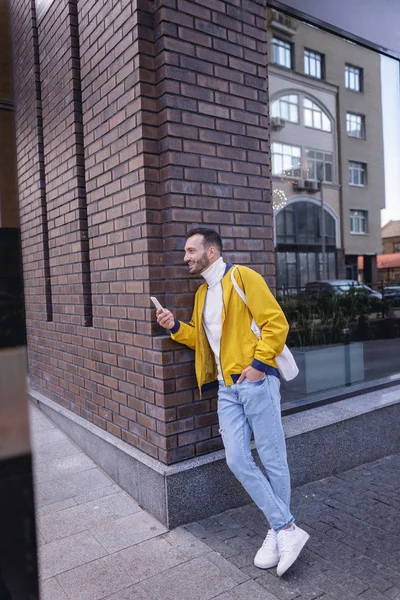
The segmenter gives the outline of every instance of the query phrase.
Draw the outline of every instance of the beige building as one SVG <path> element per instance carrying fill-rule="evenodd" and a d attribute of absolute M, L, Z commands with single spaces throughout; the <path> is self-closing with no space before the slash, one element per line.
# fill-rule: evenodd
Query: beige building
<path fill-rule="evenodd" d="M 268 17 L 270 114 L 271 118 L 271 143 L 278 287 L 301 288 L 309 281 L 335 278 L 358 279 L 357 256 L 364 256 L 364 281 L 376 281 L 376 255 L 382 251 L 380 212 L 385 203 L 380 62 L 378 54 L 270 9 Z"/>
<path fill-rule="evenodd" d="M 400 253 L 400 220 L 396 221 L 389 221 L 382 229 L 383 253 L 386 254 L 396 253 Z"/>

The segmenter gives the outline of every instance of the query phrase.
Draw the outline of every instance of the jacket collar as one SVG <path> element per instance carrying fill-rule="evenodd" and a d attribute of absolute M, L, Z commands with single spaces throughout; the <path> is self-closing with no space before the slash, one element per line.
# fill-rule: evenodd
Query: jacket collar
<path fill-rule="evenodd" d="M 233 263 L 227 263 L 226 266 L 224 274 L 224 277 L 233 266 Z"/>

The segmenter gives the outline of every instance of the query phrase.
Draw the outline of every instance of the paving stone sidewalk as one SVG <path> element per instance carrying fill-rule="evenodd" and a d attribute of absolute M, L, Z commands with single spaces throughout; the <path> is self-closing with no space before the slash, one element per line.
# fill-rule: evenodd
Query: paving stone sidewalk
<path fill-rule="evenodd" d="M 219 515 L 169 531 L 145 511 L 115 483 L 37 408 L 31 406 L 31 423 L 35 481 L 41 591 L 41 600 L 313 600 L 400 600 L 400 536 L 398 532 L 400 517 L 400 454 L 294 489 L 292 507 L 298 523 L 312 535 L 300 558 L 282 579 L 277 578 L 275 570 L 263 571 L 252 566 L 253 558 L 267 531 L 266 519 L 254 505 L 228 511 Z"/>

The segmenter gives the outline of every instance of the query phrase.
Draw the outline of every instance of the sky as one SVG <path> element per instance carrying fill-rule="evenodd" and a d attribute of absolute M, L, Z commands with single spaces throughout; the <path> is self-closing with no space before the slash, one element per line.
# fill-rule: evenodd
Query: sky
<path fill-rule="evenodd" d="M 385 162 L 385 193 L 386 207 L 381 213 L 382 226 L 391 220 L 400 220 L 400 64 L 397 60 L 381 55 L 382 104 L 383 112 L 384 164 Z"/>

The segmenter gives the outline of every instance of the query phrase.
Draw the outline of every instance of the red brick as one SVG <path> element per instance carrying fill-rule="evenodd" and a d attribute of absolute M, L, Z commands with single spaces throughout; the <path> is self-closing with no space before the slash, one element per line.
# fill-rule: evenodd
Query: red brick
<path fill-rule="evenodd" d="M 210 48 L 212 44 L 211 38 L 209 36 L 199 32 L 192 29 L 188 29 L 181 27 L 179 29 L 179 35 L 180 39 L 186 40 L 199 45 L 205 46 L 206 48 Z"/>
<path fill-rule="evenodd" d="M 211 439 L 199 442 L 195 444 L 195 448 L 196 456 L 216 451 L 223 449 L 223 443 L 221 438 L 211 438 Z"/>
<path fill-rule="evenodd" d="M 197 429 L 190 432 L 186 432 L 178 435 L 178 444 L 180 447 L 183 446 L 193 444 L 197 442 L 205 440 L 210 438 L 211 433 L 211 429 L 208 427 L 201 429 Z"/>
<path fill-rule="evenodd" d="M 211 15 L 211 11 L 209 9 L 205 8 L 200 5 L 196 3 L 183 0 L 178 0 L 177 6 L 179 11 L 198 17 L 202 19 L 210 20 Z"/>

